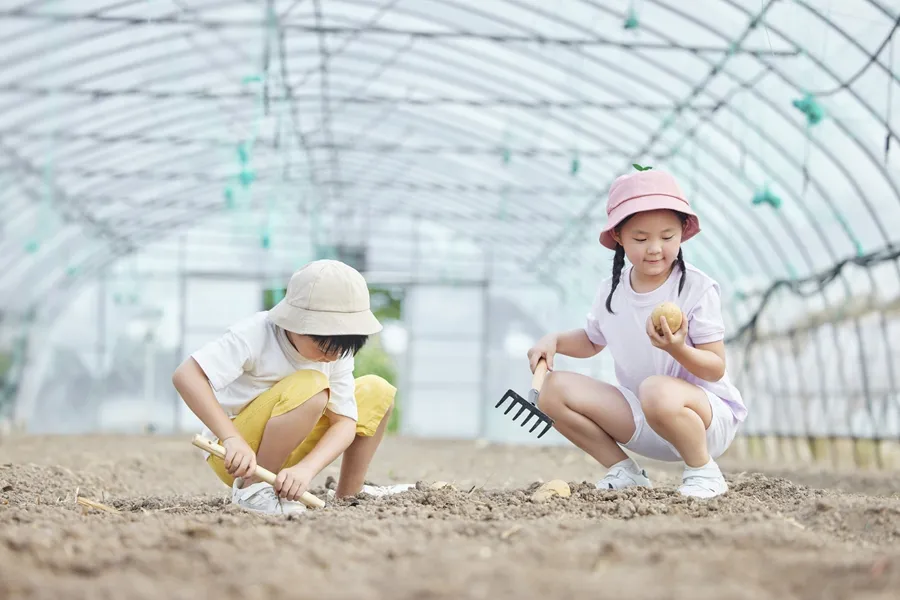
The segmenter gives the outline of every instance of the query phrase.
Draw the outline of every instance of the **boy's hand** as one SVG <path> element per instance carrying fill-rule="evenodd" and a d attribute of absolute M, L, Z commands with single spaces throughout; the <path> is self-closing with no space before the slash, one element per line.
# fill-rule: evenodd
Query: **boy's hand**
<path fill-rule="evenodd" d="M 530 367 L 532 373 L 534 372 L 541 357 L 545 358 L 549 370 L 553 370 L 553 358 L 557 350 L 557 338 L 555 334 L 550 334 L 543 337 L 528 351 L 527 355 L 529 359 Z"/>
<path fill-rule="evenodd" d="M 254 475 L 257 464 L 256 456 L 252 449 L 242 437 L 236 435 L 221 441 L 225 451 L 224 465 L 227 472 L 234 477 L 248 478 Z"/>
<path fill-rule="evenodd" d="M 279 497 L 289 500 L 299 500 L 303 493 L 307 491 L 312 480 L 316 474 L 313 470 L 299 462 L 298 464 L 280 471 L 276 478 L 274 488 Z"/>
<path fill-rule="evenodd" d="M 660 316 L 660 326 L 663 332 L 661 336 L 657 331 L 650 317 L 647 320 L 647 332 L 653 346 L 670 353 L 678 350 L 685 345 L 687 333 L 687 327 L 683 320 L 682 326 L 674 333 L 671 331 L 665 316 Z"/>

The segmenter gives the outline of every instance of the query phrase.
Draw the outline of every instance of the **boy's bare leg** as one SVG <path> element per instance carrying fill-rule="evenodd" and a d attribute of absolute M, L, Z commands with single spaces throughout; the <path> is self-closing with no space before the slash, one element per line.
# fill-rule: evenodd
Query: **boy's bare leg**
<path fill-rule="evenodd" d="M 354 440 L 343 454 L 339 479 L 337 489 L 335 493 L 337 498 L 357 495 L 361 490 L 371 461 L 384 435 L 393 410 L 393 404 L 385 414 L 373 436 L 365 436 L 357 435 Z"/>
<path fill-rule="evenodd" d="M 291 452 L 295 449 L 307 438 L 322 415 L 328 400 L 328 390 L 324 390 L 315 395 L 298 407 L 281 415 L 271 418 L 267 423 L 257 453 L 257 464 L 277 474 Z M 244 481 L 244 486 L 255 483 L 261 480 L 254 476 Z"/>

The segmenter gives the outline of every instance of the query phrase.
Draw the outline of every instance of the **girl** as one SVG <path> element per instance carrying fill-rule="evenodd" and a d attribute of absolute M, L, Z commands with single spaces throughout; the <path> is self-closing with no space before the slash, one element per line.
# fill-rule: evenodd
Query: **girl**
<path fill-rule="evenodd" d="M 600 236 L 600 243 L 615 252 L 612 277 L 602 281 L 584 328 L 546 335 L 528 353 L 532 373 L 543 356 L 550 370 L 539 395 L 539 407 L 553 418 L 557 431 L 609 469 L 596 486 L 602 489 L 619 489 L 632 486 L 653 487 L 646 473 L 622 448 L 652 459 L 685 462 L 680 494 L 708 499 L 728 491 L 726 481 L 714 459 L 726 451 L 747 411 L 739 391 L 731 384 L 726 369 L 724 335 L 718 283 L 683 260 L 681 244 L 700 232 L 699 221 L 672 175 L 658 170 L 646 170 L 618 177 L 610 188 L 607 209 L 608 221 Z M 613 356 L 618 385 L 601 382 L 580 374 L 553 371 L 553 358 L 556 353 L 578 358 L 590 358 L 608 347 Z M 655 325 L 649 317 L 656 306 L 669 300 L 682 310 L 682 325 L 673 332 L 664 317 Z"/>

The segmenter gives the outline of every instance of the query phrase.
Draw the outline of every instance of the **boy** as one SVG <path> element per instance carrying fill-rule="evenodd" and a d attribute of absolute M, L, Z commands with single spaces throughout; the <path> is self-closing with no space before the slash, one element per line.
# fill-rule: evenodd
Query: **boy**
<path fill-rule="evenodd" d="M 357 495 L 361 490 L 377 496 L 402 490 L 405 486 L 382 488 L 363 485 L 366 471 L 382 438 L 392 411 L 396 388 L 380 377 L 370 375 L 353 379 L 354 356 L 382 326 L 371 311 L 367 284 L 360 273 L 340 261 L 320 260 L 307 264 L 291 277 L 284 299 L 269 311 L 260 312 L 232 326 L 223 336 L 193 353 L 175 371 L 172 382 L 183 400 L 205 425 L 204 436 L 218 439 L 227 452 L 224 460 L 210 455 L 207 462 L 219 478 L 232 488 L 232 502 L 243 509 L 269 514 L 303 513 L 305 506 L 298 500 L 315 476 L 342 454 L 343 458 L 336 497 Z M 278 475 L 274 487 L 253 477 L 257 463 Z"/>

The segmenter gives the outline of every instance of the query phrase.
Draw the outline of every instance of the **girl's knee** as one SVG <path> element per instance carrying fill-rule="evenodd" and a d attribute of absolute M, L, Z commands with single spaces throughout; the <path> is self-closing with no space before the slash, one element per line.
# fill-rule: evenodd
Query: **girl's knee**
<path fill-rule="evenodd" d="M 641 382 L 638 389 L 638 398 L 645 416 L 649 422 L 663 420 L 667 417 L 676 413 L 682 409 L 683 405 L 673 393 L 672 387 L 668 377 L 653 375 Z"/>
<path fill-rule="evenodd" d="M 546 376 L 538 396 L 537 405 L 540 410 L 552 417 L 555 415 L 563 403 L 563 385 L 558 372 L 549 372 Z"/>

